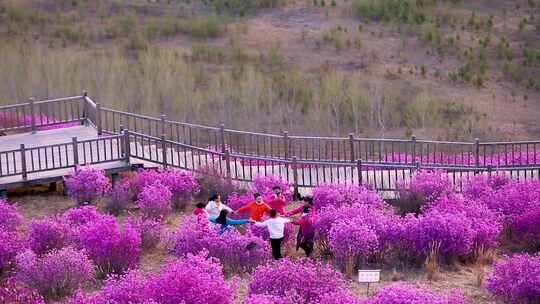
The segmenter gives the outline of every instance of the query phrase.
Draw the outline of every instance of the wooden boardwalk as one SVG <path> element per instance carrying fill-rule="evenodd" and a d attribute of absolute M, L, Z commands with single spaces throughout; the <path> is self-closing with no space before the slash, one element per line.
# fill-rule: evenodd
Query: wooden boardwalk
<path fill-rule="evenodd" d="M 122 151 L 122 136 L 111 136 L 99 137 L 95 128 L 90 126 L 75 126 L 71 127 L 44 131 L 30 132 L 4 136 L 0 137 L 0 190 L 27 185 L 58 181 L 71 172 L 76 165 L 91 165 L 111 173 L 122 171 L 128 169 L 130 165 Z"/>
<path fill-rule="evenodd" d="M 0 137 L 0 191 L 9 188 L 60 180 L 78 165 L 90 165 L 113 173 L 130 169 L 134 165 L 148 167 L 173 167 L 196 172 L 210 172 L 240 183 L 250 183 L 259 175 L 280 175 L 294 185 L 296 191 L 324 184 L 364 184 L 380 191 L 395 191 L 399 182 L 407 184 L 415 170 L 442 170 L 456 188 L 460 189 L 464 181 L 478 174 L 505 174 L 516 180 L 540 180 L 540 141 L 488 142 L 453 142 L 410 139 L 373 139 L 356 137 L 352 134 L 347 137 L 317 137 L 270 134 L 225 129 L 224 125 L 214 127 L 171 121 L 164 114 L 158 118 L 101 107 L 84 94 L 77 96 L 0 106 L 0 133 L 13 134 Z"/>

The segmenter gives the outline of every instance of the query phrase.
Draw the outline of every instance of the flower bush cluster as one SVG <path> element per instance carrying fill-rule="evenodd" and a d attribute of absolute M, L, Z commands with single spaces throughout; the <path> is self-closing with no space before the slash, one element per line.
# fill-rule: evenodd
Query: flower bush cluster
<path fill-rule="evenodd" d="M 95 169 L 89 166 L 84 167 L 76 167 L 71 175 L 64 177 L 64 182 L 67 188 L 67 194 L 79 204 L 88 203 L 94 203 L 110 191 L 111 191 L 111 183 L 102 170 Z"/>
<path fill-rule="evenodd" d="M 311 304 L 320 303 L 330 293 L 336 297 L 346 297 L 350 299 L 354 299 L 349 293 L 347 289 L 347 285 L 341 274 L 337 272 L 329 265 L 307 259 L 293 262 L 287 258 L 262 266 L 257 267 L 253 272 L 248 295 L 252 303 L 268 303 L 264 301 L 278 299 L 277 304 L 282 300 L 286 303 Z M 264 297 L 255 295 L 265 295 Z"/>
<path fill-rule="evenodd" d="M 419 286 L 410 284 L 396 283 L 379 290 L 376 295 L 366 301 L 365 304 L 465 304 L 466 302 L 463 296 L 459 290 L 453 290 L 447 295 L 443 295 L 435 293 L 426 288 Z"/>
<path fill-rule="evenodd" d="M 16 275 L 17 281 L 22 282 L 30 288 L 36 289 L 41 295 L 48 299 L 57 299 L 71 294 L 84 283 L 89 281 L 93 276 L 93 265 L 84 252 L 68 247 L 57 251 L 55 250 L 39 258 L 33 251 L 25 251 L 17 256 L 17 270 Z"/>
<path fill-rule="evenodd" d="M 171 204 L 172 194 L 168 187 L 164 186 L 159 180 L 152 184 L 145 186 L 141 192 L 138 196 L 137 202 L 143 216 L 147 218 L 162 219 L 169 215 L 172 209 Z"/>
<path fill-rule="evenodd" d="M 11 205 L 6 201 L 0 198 L 0 274 L 10 268 L 14 259 L 17 254 L 26 248 L 25 236 L 21 232 L 20 226 L 22 222 L 22 217 L 19 213 L 15 205 Z"/>
<path fill-rule="evenodd" d="M 5 281 L 0 283 L 0 303 L 21 304 L 45 304 L 44 298 L 39 294 L 36 290 L 25 287 L 18 283 L 14 277 L 10 277 Z"/>
<path fill-rule="evenodd" d="M 235 229 L 231 228 L 223 234 L 219 235 L 219 226 L 215 225 L 209 226 L 208 222 L 202 221 L 195 217 L 185 217 L 176 231 L 168 241 L 168 245 L 170 252 L 177 256 L 182 256 L 189 253 L 196 253 L 204 249 L 208 251 L 209 256 L 217 258 L 222 262 L 224 267 L 228 270 L 245 271 L 249 271 L 253 268 L 267 261 L 270 257 L 269 244 L 260 238 L 249 233 L 241 234 Z"/>
<path fill-rule="evenodd" d="M 339 184 L 337 185 L 324 185 L 314 188 L 313 193 L 313 201 L 316 207 L 321 208 L 333 206 L 334 207 L 339 207 L 345 205 L 349 205 L 354 203 L 358 203 L 378 208 L 382 208 L 386 206 L 386 204 L 378 194 L 374 191 L 365 187 L 356 185 L 345 185 Z"/>
<path fill-rule="evenodd" d="M 162 221 L 151 219 L 145 219 L 137 217 L 131 217 L 126 221 L 126 225 L 129 225 L 139 233 L 141 240 L 141 245 L 143 249 L 150 249 L 156 247 L 160 241 L 162 234 L 164 229 Z"/>
<path fill-rule="evenodd" d="M 0 229 L 11 231 L 16 230 L 22 222 L 22 217 L 18 211 L 16 205 L 11 205 L 6 201 L 0 198 Z"/>
<path fill-rule="evenodd" d="M 376 253 L 384 253 L 399 242 L 401 235 L 401 220 L 390 207 L 379 208 L 377 204 L 367 205 L 359 203 L 352 203 L 354 204 L 337 207 L 331 206 L 324 208 L 320 211 L 314 224 L 317 238 L 321 247 L 332 252 L 335 256 L 346 257 L 353 248 L 354 244 L 339 246 L 340 238 L 363 238 L 361 231 L 368 229 L 369 233 L 365 235 L 366 239 L 359 242 L 365 244 L 378 244 L 375 246 L 368 246 L 370 254 L 357 256 L 359 263 L 362 257 L 366 258 Z M 371 237 L 373 232 L 376 236 L 376 243 Z M 340 223 L 340 227 L 332 230 L 337 223 Z M 355 229 L 359 229 L 354 233 L 350 232 Z M 331 247 L 329 242 L 333 238 Z M 362 226 L 365 228 L 357 228 L 357 226 Z M 367 253 L 363 249 L 361 252 Z M 345 230 L 349 230 L 350 234 Z"/>
<path fill-rule="evenodd" d="M 497 215 L 480 202 L 468 200 L 458 195 L 451 195 L 441 197 L 423 210 L 417 218 L 410 218 L 402 230 L 403 237 L 410 246 L 406 246 L 414 256 L 422 258 L 427 256 L 431 250 L 436 250 L 439 256 L 448 261 L 459 257 L 464 258 L 473 256 L 475 249 L 482 248 L 486 249 L 495 247 L 498 243 L 503 226 Z"/>
<path fill-rule="evenodd" d="M 134 195 L 131 190 L 131 184 L 128 179 L 122 179 L 120 182 L 116 183 L 113 189 L 105 199 L 105 210 L 110 213 L 114 215 L 119 215 L 123 211 L 127 209 L 129 205 L 134 199 Z"/>
<path fill-rule="evenodd" d="M 177 260 L 172 261 L 163 266 L 159 274 L 146 277 L 138 271 L 132 271 L 122 276 L 109 278 L 102 290 L 95 295 L 84 295 L 79 292 L 70 304 L 98 304 L 121 303 L 142 303 L 151 304 L 155 303 L 168 304 L 184 303 L 189 304 L 205 304 L 209 303 L 220 304 L 228 304 L 233 302 L 235 285 L 226 282 L 222 272 L 222 268 L 217 259 L 207 258 L 206 252 L 195 255 L 189 254 Z"/>
<path fill-rule="evenodd" d="M 333 225 L 330 231 L 328 240 L 330 249 L 334 254 L 337 263 L 344 269 L 345 269 L 347 263 L 350 263 L 350 267 L 363 264 L 378 251 L 379 245 L 378 235 L 371 229 L 363 224 L 362 218 L 355 218 L 349 221 L 339 221 Z"/>
<path fill-rule="evenodd" d="M 122 230 L 120 228 L 114 217 L 107 215 L 99 215 L 96 219 L 77 226 L 75 230 L 75 243 L 80 249 L 84 249 L 88 255 L 97 266 L 101 274 L 120 274 L 137 266 L 141 252 L 141 240 L 140 233 L 129 225 L 125 225 Z"/>
<path fill-rule="evenodd" d="M 506 303 L 513 304 L 531 304 L 540 302 L 540 253 L 533 256 L 525 254 L 518 254 L 511 257 L 507 257 L 502 261 L 496 264 L 493 268 L 493 272 L 486 282 L 486 288 L 494 295 Z"/>
<path fill-rule="evenodd" d="M 28 242 L 29 248 L 37 254 L 42 255 L 56 249 L 60 249 L 70 244 L 72 235 L 70 226 L 60 218 L 43 218 L 45 219 L 33 220 L 30 222 L 28 234 Z"/>
<path fill-rule="evenodd" d="M 536 181 L 523 181 L 519 182 L 511 181 L 506 181 L 506 183 L 499 182 L 498 185 L 493 187 L 493 191 L 487 195 L 482 196 L 478 200 L 499 215 L 508 231 L 509 239 L 522 247 L 534 250 L 540 248 L 540 216 L 537 211 L 540 210 L 540 182 Z"/>
<path fill-rule="evenodd" d="M 198 169 L 196 177 L 197 182 L 200 186 L 200 190 L 199 195 L 205 198 L 209 197 L 212 193 L 219 193 L 221 196 L 223 202 L 228 201 L 230 194 L 234 192 L 239 193 L 241 192 L 237 184 L 229 180 L 224 176 L 222 172 L 215 167 L 209 166 L 203 166 Z"/>
<path fill-rule="evenodd" d="M 175 208 L 181 209 L 185 207 L 192 197 L 200 192 L 200 188 L 199 183 L 192 172 L 173 169 L 160 169 L 156 170 L 138 170 L 130 182 L 132 190 L 138 197 L 145 188 L 151 186 L 157 181 L 158 181 L 171 192 L 171 200 Z"/>
<path fill-rule="evenodd" d="M 408 185 L 404 182 L 401 182 L 397 184 L 399 197 L 396 201 L 396 205 L 401 214 L 413 213 L 418 214 L 421 208 L 426 204 L 432 203 L 440 197 L 448 194 L 452 192 L 451 186 L 445 175 L 438 171 L 426 171 L 417 171 L 411 179 Z"/>

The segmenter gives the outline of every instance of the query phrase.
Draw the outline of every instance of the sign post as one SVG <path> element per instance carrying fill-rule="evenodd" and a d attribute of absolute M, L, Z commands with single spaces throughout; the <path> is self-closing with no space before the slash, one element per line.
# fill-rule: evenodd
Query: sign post
<path fill-rule="evenodd" d="M 359 270 L 358 273 L 358 279 L 359 283 L 367 283 L 367 286 L 366 295 L 369 296 L 369 289 L 370 283 L 378 283 L 380 280 L 380 274 L 381 270 Z"/>

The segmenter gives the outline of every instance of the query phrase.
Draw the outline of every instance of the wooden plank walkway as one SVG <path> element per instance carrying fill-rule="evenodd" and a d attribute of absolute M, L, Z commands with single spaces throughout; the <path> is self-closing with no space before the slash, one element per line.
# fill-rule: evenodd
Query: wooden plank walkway
<path fill-rule="evenodd" d="M 76 126 L 72 127 L 29 133 L 31 132 L 4 136 L 0 137 L 0 190 L 28 185 L 52 182 L 60 180 L 66 175 L 70 173 L 77 164 L 82 165 L 88 164 L 99 169 L 102 169 L 109 173 L 116 173 L 130 168 L 130 164 L 123 153 L 122 146 L 122 135 L 99 137 L 95 128 L 87 126 Z M 20 146 L 24 144 L 24 154 Z"/>

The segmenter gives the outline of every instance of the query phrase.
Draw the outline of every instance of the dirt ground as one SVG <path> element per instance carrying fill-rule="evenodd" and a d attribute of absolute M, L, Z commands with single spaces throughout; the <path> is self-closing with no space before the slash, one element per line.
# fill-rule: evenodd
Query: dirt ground
<path fill-rule="evenodd" d="M 481 272 L 474 266 L 457 264 L 440 270 L 435 280 L 429 281 L 426 277 L 425 271 L 420 268 L 411 268 L 403 270 L 389 268 L 385 267 L 381 273 L 381 283 L 371 284 L 369 294 L 372 295 L 379 289 L 392 283 L 399 282 L 421 283 L 436 291 L 445 293 L 450 292 L 454 289 L 460 289 L 471 303 L 495 303 L 484 288 L 478 286 L 478 273 L 484 273 L 483 277 L 487 276 L 490 266 L 482 266 Z M 28 223 L 32 219 L 63 213 L 76 204 L 60 193 L 47 191 L 25 194 L 10 193 L 10 201 L 17 202 L 18 209 Z M 171 257 L 161 243 L 157 248 L 144 251 L 141 258 L 140 269 L 146 272 L 158 272 L 161 266 Z M 241 304 L 247 293 L 249 282 L 249 275 L 242 275 L 239 279 L 236 303 Z M 167 228 L 170 232 L 178 225 L 183 214 L 192 212 L 187 210 L 182 213 L 174 212 L 167 221 Z M 358 283 L 353 279 L 351 283 L 351 290 L 361 298 L 366 297 L 367 285 Z M 285 250 L 284 255 L 294 258 L 302 257 L 301 251 L 297 252 L 290 247 Z M 88 292 L 96 291 L 100 286 L 100 281 L 86 288 Z M 118 218 L 120 222 L 127 216 L 123 214 Z"/>

